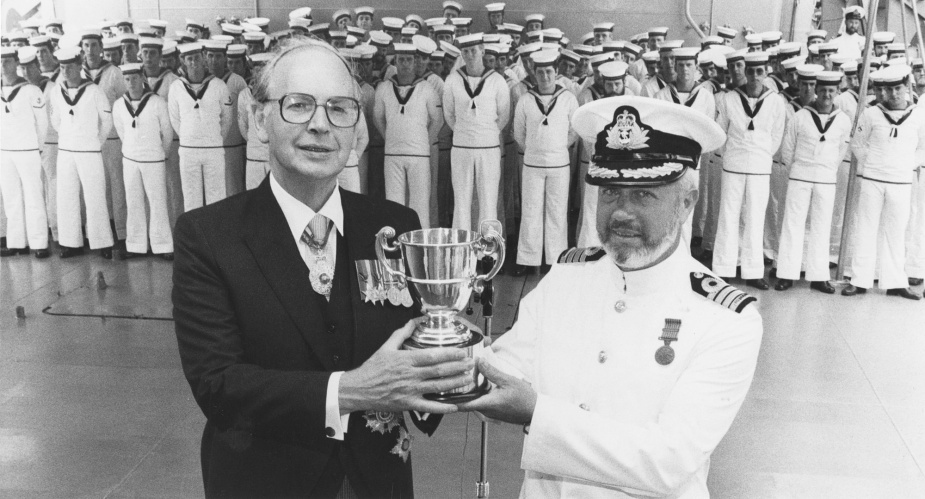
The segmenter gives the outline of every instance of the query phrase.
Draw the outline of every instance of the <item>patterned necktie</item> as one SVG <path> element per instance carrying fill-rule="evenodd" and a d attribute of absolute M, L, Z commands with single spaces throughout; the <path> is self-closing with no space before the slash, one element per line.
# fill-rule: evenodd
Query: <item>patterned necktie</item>
<path fill-rule="evenodd" d="M 328 218 L 320 214 L 316 214 L 306 228 L 301 237 L 302 241 L 309 247 L 310 253 L 308 265 L 310 273 L 310 281 L 313 288 L 316 292 L 325 296 L 329 301 L 332 288 L 334 273 L 334 264 L 328 260 L 325 250 L 333 225 Z"/>

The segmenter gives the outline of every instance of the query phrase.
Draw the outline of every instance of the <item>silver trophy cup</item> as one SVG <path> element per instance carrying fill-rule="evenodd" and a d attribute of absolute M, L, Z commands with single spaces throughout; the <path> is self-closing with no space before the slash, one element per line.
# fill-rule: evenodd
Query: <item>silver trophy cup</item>
<path fill-rule="evenodd" d="M 457 319 L 457 314 L 466 307 L 473 290 L 480 291 L 485 282 L 495 277 L 503 264 L 505 256 L 504 240 L 500 233 L 500 224 L 494 220 L 482 223 L 481 233 L 467 230 L 440 228 L 418 230 L 400 234 L 393 245 L 388 241 L 396 236 L 393 227 L 384 227 L 378 233 L 375 247 L 379 262 L 391 276 L 408 281 L 420 300 L 425 317 L 418 323 L 411 337 L 404 343 L 403 348 L 410 350 L 438 347 L 456 347 L 466 349 L 469 357 L 475 357 L 483 347 L 483 334 L 471 329 Z M 460 402 L 478 397 L 488 390 L 488 383 L 473 369 L 473 377 L 469 385 L 447 392 L 425 395 L 430 399 L 443 401 Z M 387 252 L 400 251 L 408 274 L 391 267 L 385 253 Z M 491 256 L 494 260 L 493 268 L 486 274 L 477 276 L 476 266 L 481 256 Z"/>

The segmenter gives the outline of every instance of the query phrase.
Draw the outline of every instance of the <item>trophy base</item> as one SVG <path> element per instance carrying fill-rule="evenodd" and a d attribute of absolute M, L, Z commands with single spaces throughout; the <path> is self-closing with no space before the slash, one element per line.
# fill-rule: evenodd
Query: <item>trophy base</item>
<path fill-rule="evenodd" d="M 460 403 L 475 399 L 488 392 L 491 386 L 487 379 L 477 372 L 477 368 L 472 370 L 472 380 L 464 386 L 445 392 L 425 394 L 424 398 L 435 401 L 450 403 Z M 476 331 L 468 331 L 469 335 L 468 341 L 444 346 L 449 347 L 455 347 L 465 349 L 468 358 L 476 358 L 484 347 L 484 338 L 482 334 Z M 409 337 L 403 344 L 403 350 L 415 350 L 439 347 L 435 345 L 423 344 Z"/>
<path fill-rule="evenodd" d="M 445 403 L 458 404 L 470 401 L 478 398 L 490 392 L 492 388 L 490 382 L 486 379 L 478 388 L 466 393 L 459 393 L 425 394 L 424 399 Z"/>

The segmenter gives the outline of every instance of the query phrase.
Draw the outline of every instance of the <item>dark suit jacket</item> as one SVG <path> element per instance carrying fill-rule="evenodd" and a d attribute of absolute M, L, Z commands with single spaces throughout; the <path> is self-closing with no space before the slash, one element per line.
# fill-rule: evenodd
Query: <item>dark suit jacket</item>
<path fill-rule="evenodd" d="M 389 451 L 396 445 L 398 430 L 384 436 L 367 429 L 361 413 L 353 413 L 343 443 L 325 436 L 325 395 L 330 372 L 354 368 L 369 358 L 393 332 L 414 316 L 417 309 L 362 302 L 356 277 L 355 260 L 375 259 L 374 242 L 377 231 L 388 224 L 400 233 L 421 228 L 417 215 L 406 207 L 341 190 L 345 235 L 339 239 L 335 287 L 348 284 L 354 331 L 338 331 L 323 316 L 322 306 L 310 285 L 309 273 L 267 179 L 258 188 L 180 216 L 176 225 L 173 300 L 177 336 L 183 368 L 195 398 L 207 418 L 202 443 L 202 466 L 206 496 L 283 497 L 322 495 L 339 488 L 345 474 L 361 497 L 413 497 L 411 465 Z"/>

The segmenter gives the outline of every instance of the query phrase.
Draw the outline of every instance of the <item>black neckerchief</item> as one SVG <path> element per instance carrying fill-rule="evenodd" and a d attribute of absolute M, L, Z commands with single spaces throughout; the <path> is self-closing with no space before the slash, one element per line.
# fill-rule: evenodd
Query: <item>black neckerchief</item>
<path fill-rule="evenodd" d="M 588 76 L 586 75 L 575 80 L 578 85 L 583 85 L 586 80 L 587 80 Z"/>
<path fill-rule="evenodd" d="M 53 81 L 57 80 L 60 74 L 60 69 L 61 71 L 60 65 L 59 67 L 55 69 L 55 70 L 49 77 L 49 79 Z"/>
<path fill-rule="evenodd" d="M 39 87 L 44 94 L 44 92 L 48 85 L 52 80 L 48 78 L 44 78 L 41 82 L 39 86 Z"/>
<path fill-rule="evenodd" d="M 128 92 L 126 92 L 123 97 L 124 103 L 128 112 L 132 118 L 132 128 L 136 128 L 136 119 L 141 113 L 150 99 L 156 93 L 148 92 L 142 95 L 137 110 L 132 105 L 130 96 Z"/>
<path fill-rule="evenodd" d="M 826 141 L 825 134 L 831 126 L 840 110 L 836 107 L 833 106 L 833 111 L 829 114 L 826 123 L 823 125 L 821 121 L 821 116 L 815 108 L 811 106 L 806 106 L 805 108 L 809 113 L 815 125 L 821 136 L 819 140 L 821 142 Z"/>
<path fill-rule="evenodd" d="M 434 75 L 436 74 L 429 70 L 426 70 L 422 75 L 419 79 L 426 80 L 432 75 Z"/>
<path fill-rule="evenodd" d="M 97 70 L 97 74 L 96 77 L 92 77 L 91 68 L 88 66 L 84 65 L 82 69 L 85 79 L 91 80 L 94 83 L 99 85 L 104 71 L 107 67 L 111 65 L 108 61 L 104 60 L 100 66 Z"/>
<path fill-rule="evenodd" d="M 400 85 L 397 79 L 397 74 L 390 79 L 393 84 L 393 92 L 400 106 L 400 114 L 405 114 L 405 106 L 412 96 L 417 84 L 424 80 L 417 78 L 408 85 Z M 399 86 L 405 86 L 410 87 L 405 97 L 402 97 L 399 91 Z"/>
<path fill-rule="evenodd" d="M 162 85 L 164 80 L 164 76 L 169 72 L 171 72 L 169 68 L 164 68 L 158 75 L 154 77 L 156 81 L 153 87 L 149 84 L 147 80 L 148 76 L 145 76 L 145 85 L 147 89 L 154 93 L 158 93 Z"/>
<path fill-rule="evenodd" d="M 656 76 L 656 81 L 658 85 L 659 90 L 664 89 L 667 85 L 667 84 L 657 73 Z"/>
<path fill-rule="evenodd" d="M 201 87 L 198 92 L 194 91 L 192 87 L 192 83 L 184 76 L 180 78 L 184 85 L 185 90 L 194 101 L 195 102 L 194 109 L 199 109 L 199 101 L 201 100 L 208 89 L 210 83 L 215 76 L 207 75 L 201 83 Z"/>
<path fill-rule="evenodd" d="M 488 77 L 496 71 L 490 69 L 486 69 L 481 76 L 478 84 L 474 91 L 471 88 L 468 81 L 468 77 L 464 67 L 463 67 L 456 70 L 462 78 L 464 84 L 464 88 L 471 101 L 470 109 L 474 110 L 477 109 L 475 98 L 479 96 Z"/>
<path fill-rule="evenodd" d="M 794 87 L 788 86 L 782 93 L 784 96 L 791 100 L 798 97 L 799 95 L 799 91 L 797 87 Z"/>
<path fill-rule="evenodd" d="M 61 86 L 61 93 L 66 103 L 70 106 L 69 115 L 74 116 L 74 111 L 73 109 L 77 104 L 83 95 L 87 87 L 94 82 L 87 80 L 81 80 L 81 81 L 77 88 L 77 92 L 73 100 L 70 97 L 68 91 L 69 89 L 66 84 Z"/>
<path fill-rule="evenodd" d="M 698 93 L 702 86 L 702 84 L 695 85 L 691 90 L 686 101 L 682 103 L 680 100 L 680 96 L 674 83 L 668 85 L 670 92 L 671 97 L 674 103 L 678 104 L 682 104 L 687 107 L 691 107 L 695 101 Z"/>
<path fill-rule="evenodd" d="M 28 83 L 28 81 L 24 79 L 20 78 L 12 85 L 12 89 L 8 98 L 2 96 L 2 92 L 0 92 L 0 99 L 4 104 L 4 113 L 10 113 L 9 104 L 15 99 L 22 87 Z"/>
<path fill-rule="evenodd" d="M 769 90 L 765 91 L 758 99 L 754 110 L 752 110 L 749 104 L 747 94 L 739 87 L 734 90 L 739 95 L 744 112 L 750 120 L 747 129 L 752 131 L 755 130 L 753 122 L 754 118 L 761 110 L 765 97 L 773 91 Z"/>
<path fill-rule="evenodd" d="M 898 137 L 898 127 L 902 125 L 907 120 L 916 106 L 915 104 L 911 104 L 904 110 L 904 114 L 897 120 L 893 119 L 890 114 L 891 111 L 887 109 L 880 102 L 876 105 L 881 111 L 886 120 L 893 126 L 889 135 L 892 139 Z"/>
<path fill-rule="evenodd" d="M 552 111 L 556 105 L 558 96 L 562 94 L 565 90 L 563 87 L 557 84 L 555 86 L 549 103 L 548 108 L 544 106 L 541 98 L 541 94 L 534 90 L 530 90 L 528 93 L 534 97 L 537 106 L 544 118 L 541 124 L 548 126 L 548 116 Z"/>
<path fill-rule="evenodd" d="M 849 89 L 844 90 L 843 93 L 847 93 L 853 97 L 857 105 L 858 102 L 859 104 L 859 97 L 858 93 L 854 90 L 849 88 Z"/>

